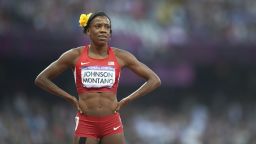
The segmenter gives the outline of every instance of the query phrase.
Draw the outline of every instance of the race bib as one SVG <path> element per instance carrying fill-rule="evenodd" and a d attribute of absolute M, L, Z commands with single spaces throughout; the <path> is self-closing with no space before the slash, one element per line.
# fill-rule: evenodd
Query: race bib
<path fill-rule="evenodd" d="M 81 75 L 83 87 L 90 88 L 99 88 L 106 87 L 111 88 L 115 82 L 115 68 L 111 66 L 90 66 L 86 67 L 82 67 L 81 71 Z"/>

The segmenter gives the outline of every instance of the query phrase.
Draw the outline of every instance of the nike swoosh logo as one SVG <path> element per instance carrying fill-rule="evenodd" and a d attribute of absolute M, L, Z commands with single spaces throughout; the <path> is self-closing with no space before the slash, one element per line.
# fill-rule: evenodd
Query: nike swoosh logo
<path fill-rule="evenodd" d="M 114 127 L 113 130 L 116 130 L 122 126 L 116 126 L 118 127 Z"/>
<path fill-rule="evenodd" d="M 89 62 L 81 62 L 81 65 L 85 65 L 91 63 Z"/>

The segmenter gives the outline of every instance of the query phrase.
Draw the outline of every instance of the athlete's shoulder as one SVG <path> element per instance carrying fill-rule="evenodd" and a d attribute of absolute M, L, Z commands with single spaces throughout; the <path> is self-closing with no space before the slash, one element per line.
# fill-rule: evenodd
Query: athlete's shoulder
<path fill-rule="evenodd" d="M 59 58 L 60 59 L 68 60 L 73 59 L 75 59 L 80 56 L 81 50 L 82 52 L 83 47 L 75 47 L 77 48 L 72 48 L 66 51 L 62 54 L 61 55 Z"/>
<path fill-rule="evenodd" d="M 79 47 L 72 48 L 66 51 L 61 55 L 64 56 L 72 56 L 70 57 L 75 56 L 79 56 L 81 53 L 84 47 L 83 46 L 79 46 Z"/>
<path fill-rule="evenodd" d="M 84 48 L 84 46 L 78 46 L 80 47 L 71 48 L 69 51 L 72 53 L 79 53 L 80 54 Z"/>
<path fill-rule="evenodd" d="M 59 57 L 57 61 L 60 62 L 65 63 L 70 65 L 74 65 L 76 61 L 79 57 L 83 48 L 83 46 L 78 46 L 80 47 L 72 48 L 66 51 Z"/>
<path fill-rule="evenodd" d="M 117 48 L 113 48 L 113 50 L 115 54 L 115 56 L 119 59 L 120 65 L 125 66 L 127 66 L 138 62 L 137 58 L 131 53 L 129 51 Z"/>
<path fill-rule="evenodd" d="M 133 56 L 133 54 L 126 50 L 120 49 L 121 48 L 111 47 L 113 50 L 116 56 L 122 56 L 120 57 L 125 56 Z"/>

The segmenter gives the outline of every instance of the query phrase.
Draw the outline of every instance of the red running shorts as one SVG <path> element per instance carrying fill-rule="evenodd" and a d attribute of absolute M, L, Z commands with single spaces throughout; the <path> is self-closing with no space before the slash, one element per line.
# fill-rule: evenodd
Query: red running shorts
<path fill-rule="evenodd" d="M 82 137 L 87 137 L 91 138 L 100 139 L 105 136 L 116 134 L 123 133 L 123 127 L 121 119 L 119 113 L 115 113 L 111 115 L 96 117 L 98 116 L 90 116 L 78 113 L 77 114 L 75 118 L 76 119 L 75 136 Z"/>

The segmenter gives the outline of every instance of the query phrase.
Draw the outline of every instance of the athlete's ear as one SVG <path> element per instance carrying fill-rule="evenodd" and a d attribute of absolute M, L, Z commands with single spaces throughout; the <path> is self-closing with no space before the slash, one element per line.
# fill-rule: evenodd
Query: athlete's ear
<path fill-rule="evenodd" d="M 89 36 L 90 36 L 90 32 L 88 28 L 86 31 L 86 35 Z"/>
<path fill-rule="evenodd" d="M 111 40 L 112 36 L 112 29 L 110 29 L 110 33 L 109 42 Z"/>

